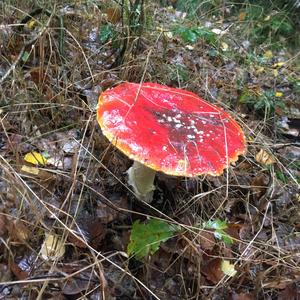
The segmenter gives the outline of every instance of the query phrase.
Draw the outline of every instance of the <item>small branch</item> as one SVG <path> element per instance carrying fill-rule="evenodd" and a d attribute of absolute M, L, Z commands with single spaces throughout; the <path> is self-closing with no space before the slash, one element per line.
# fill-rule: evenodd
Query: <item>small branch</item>
<path fill-rule="evenodd" d="M 0 81 L 0 85 L 1 85 L 15 68 L 22 58 L 26 48 L 27 47 L 32 45 L 41 37 L 48 27 L 49 24 L 52 18 L 52 16 L 51 16 L 48 21 L 47 23 L 40 32 L 31 39 L 24 44 L 19 53 L 17 58 L 16 59 L 9 68 L 6 72 L 1 78 Z"/>
<path fill-rule="evenodd" d="M 2 84 L 5 80 L 15 68 L 17 64 L 18 64 L 22 57 L 24 53 L 26 46 L 24 45 L 21 50 L 17 58 L 14 62 L 6 72 L 1 78 L 0 80 L 0 84 Z"/>

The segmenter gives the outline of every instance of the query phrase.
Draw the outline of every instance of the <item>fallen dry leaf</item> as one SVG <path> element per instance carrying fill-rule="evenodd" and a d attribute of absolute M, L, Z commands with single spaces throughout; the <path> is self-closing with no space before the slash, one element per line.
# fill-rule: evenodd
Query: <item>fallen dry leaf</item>
<path fill-rule="evenodd" d="M 231 264 L 230 261 L 226 260 L 222 260 L 221 266 L 221 270 L 222 270 L 224 274 L 230 277 L 234 277 L 236 275 L 237 271 L 235 269 L 234 264 Z"/>
<path fill-rule="evenodd" d="M 57 260 L 63 257 L 65 253 L 65 245 L 63 241 L 58 235 L 50 234 L 45 234 L 45 239 L 42 245 L 40 252 L 43 259 L 48 260 Z"/>
<path fill-rule="evenodd" d="M 257 162 L 263 165 L 270 165 L 275 163 L 276 162 L 272 154 L 263 149 L 262 149 L 256 154 L 255 158 Z"/>
<path fill-rule="evenodd" d="M 267 189 L 270 179 L 268 175 L 264 173 L 260 173 L 255 176 L 251 182 L 251 189 L 253 192 L 254 197 L 257 199 L 264 195 L 267 190 Z"/>
<path fill-rule="evenodd" d="M 216 244 L 215 238 L 214 237 L 214 233 L 212 232 L 206 231 L 202 231 L 200 232 L 199 233 L 198 240 L 202 249 L 206 251 L 208 250 L 212 250 Z"/>
<path fill-rule="evenodd" d="M 23 242 L 27 241 L 29 237 L 31 232 L 30 231 L 24 222 L 20 220 L 16 220 L 9 222 L 7 227 L 9 232 L 9 235 L 12 241 L 15 242 Z"/>
<path fill-rule="evenodd" d="M 7 220 L 5 216 L 4 215 L 0 215 L 0 237 L 3 237 L 7 232 Z"/>
<path fill-rule="evenodd" d="M 41 153 L 34 151 L 28 153 L 24 156 L 24 160 L 29 163 L 36 165 L 43 165 L 47 164 L 47 160 Z"/>
<path fill-rule="evenodd" d="M 21 167 L 21 171 L 34 175 L 38 175 L 39 173 L 39 169 L 35 167 L 32 167 L 24 165 Z"/>
<path fill-rule="evenodd" d="M 273 52 L 271 50 L 267 50 L 264 54 L 264 57 L 267 59 L 271 59 L 273 56 Z"/>
<path fill-rule="evenodd" d="M 249 293 L 233 293 L 232 298 L 232 300 L 255 300 L 256 298 L 253 294 Z"/>
<path fill-rule="evenodd" d="M 88 272 L 80 272 L 77 276 L 71 277 L 61 284 L 61 287 L 63 294 L 70 296 L 71 295 L 75 295 L 90 289 L 95 285 L 95 281 L 94 284 L 92 278 L 93 275 Z"/>
<path fill-rule="evenodd" d="M 279 68 L 285 65 L 287 63 L 285 62 L 278 62 L 272 65 L 274 66 L 271 67 L 275 68 Z"/>
<path fill-rule="evenodd" d="M 75 233 L 70 233 L 69 237 L 68 235 L 68 240 L 75 245 L 80 248 L 87 248 L 87 244 L 91 245 L 92 247 L 97 248 L 105 237 L 106 233 L 106 229 L 103 225 L 102 220 L 98 218 L 96 219 L 91 216 L 86 216 L 84 217 L 80 217 L 82 218 L 77 221 L 77 227 L 75 227 L 73 231 Z M 86 243 L 82 242 L 86 240 Z"/>
<path fill-rule="evenodd" d="M 300 299 L 300 290 L 296 283 L 292 283 L 292 284 L 287 285 L 283 290 L 279 292 L 278 296 L 278 300 L 296 300 Z"/>
<path fill-rule="evenodd" d="M 208 260 L 203 259 L 204 264 L 201 269 L 201 273 L 202 273 L 206 276 L 208 280 L 215 284 L 217 283 L 223 278 L 224 274 L 221 268 L 221 266 L 222 260 L 219 258 L 215 258 Z"/>

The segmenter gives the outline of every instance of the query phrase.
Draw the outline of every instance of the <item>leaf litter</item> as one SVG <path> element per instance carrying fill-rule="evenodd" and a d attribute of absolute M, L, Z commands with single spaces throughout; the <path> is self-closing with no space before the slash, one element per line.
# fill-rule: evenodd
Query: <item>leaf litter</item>
<path fill-rule="evenodd" d="M 123 41 L 127 39 L 120 7 L 114 2 L 96 5 L 79 1 L 71 5 L 59 4 L 54 17 L 38 10 L 31 12 L 28 3 L 17 1 L 15 7 L 2 3 L 0 31 L 2 61 L 0 65 L 1 90 L 0 97 L 0 252 L 0 296 L 5 299 L 35 299 L 44 297 L 66 299 L 148 299 L 152 296 L 161 299 L 297 299 L 299 295 L 299 180 L 300 176 L 299 153 L 299 71 L 296 67 L 297 57 L 289 48 L 277 49 L 266 43 L 256 49 L 251 30 L 240 38 L 242 26 L 249 25 L 251 4 L 236 15 L 229 7 L 224 8 L 223 15 L 200 14 L 195 24 L 181 7 L 164 7 L 152 2 L 146 9 L 146 14 L 153 16 L 137 45 L 133 42 L 132 51 L 124 46 Z M 244 128 L 248 139 L 248 153 L 219 178 L 209 176 L 193 179 L 175 179 L 159 173 L 152 208 L 137 202 L 125 182 L 125 172 L 132 163 L 106 141 L 96 123 L 94 114 L 99 93 L 123 81 L 139 82 L 145 80 L 190 90 L 229 110 Z M 260 25 L 271 23 L 275 15 L 267 14 L 260 19 Z M 18 26 L 23 20 L 25 25 L 23 29 Z M 58 28 L 66 29 L 64 35 Z"/>

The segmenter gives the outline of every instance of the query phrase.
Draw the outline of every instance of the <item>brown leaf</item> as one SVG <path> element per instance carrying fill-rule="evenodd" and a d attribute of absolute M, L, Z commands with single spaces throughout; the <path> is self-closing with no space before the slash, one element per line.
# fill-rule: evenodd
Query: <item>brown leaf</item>
<path fill-rule="evenodd" d="M 198 240 L 200 245 L 202 249 L 206 251 L 208 250 L 212 250 L 213 248 L 216 244 L 215 238 L 213 233 L 208 231 L 201 231 L 199 234 Z"/>
<path fill-rule="evenodd" d="M 279 292 L 278 296 L 278 300 L 296 300 L 300 299 L 300 291 L 297 287 L 297 285 L 292 283 L 292 284 L 287 285 L 283 290 Z"/>
<path fill-rule="evenodd" d="M 210 259 L 207 258 L 207 260 L 203 259 L 203 262 L 204 264 L 201 269 L 201 273 L 203 273 L 209 281 L 210 281 L 215 284 L 219 282 L 224 276 L 224 274 L 221 269 L 221 265 L 222 261 L 220 258 L 216 258 Z"/>
<path fill-rule="evenodd" d="M 227 224 L 228 226 L 225 230 L 226 233 L 231 236 L 234 240 L 235 243 L 236 241 L 236 240 L 240 239 L 240 230 L 243 226 L 243 224 L 237 223 L 229 223 Z"/>
<path fill-rule="evenodd" d="M 112 206 L 107 205 L 105 202 L 99 201 L 97 205 L 96 212 L 97 217 L 100 219 L 102 224 L 106 224 L 111 222 L 120 217 L 126 217 L 126 213 L 120 213 L 117 208 L 129 209 L 128 208 L 128 202 L 126 197 L 118 195 L 119 194 L 113 194 L 108 198 L 111 202 Z M 116 209 L 113 208 L 116 207 Z"/>
<path fill-rule="evenodd" d="M 12 241 L 13 242 L 23 242 L 27 241 L 31 233 L 31 232 L 24 222 L 20 220 L 15 220 L 11 222 L 9 222 L 8 227 L 9 234 Z"/>
<path fill-rule="evenodd" d="M 63 294 L 68 295 L 75 295 L 87 290 L 91 288 L 92 286 L 91 280 L 90 276 L 93 276 L 87 272 L 81 272 L 75 277 L 71 277 L 67 279 L 68 280 L 63 283 L 62 284 L 62 290 Z"/>
<path fill-rule="evenodd" d="M 263 149 L 262 149 L 256 154 L 255 158 L 257 162 L 263 165 L 271 165 L 275 163 L 276 162 L 272 154 L 267 151 Z"/>
<path fill-rule="evenodd" d="M 72 233 L 68 236 L 68 240 L 75 245 L 80 248 L 87 248 L 87 246 L 80 238 L 84 240 L 93 247 L 97 248 L 104 238 L 106 234 L 106 229 L 103 225 L 100 219 L 94 219 L 91 217 L 87 217 L 76 222 L 78 226 L 77 229 L 74 229 L 74 234 Z"/>
<path fill-rule="evenodd" d="M 7 220 L 5 216 L 4 215 L 0 215 L 0 237 L 2 237 L 6 235 L 7 231 Z"/>
<path fill-rule="evenodd" d="M 273 280 L 267 279 L 265 283 L 264 281 L 264 287 L 267 288 L 285 289 L 287 286 L 287 285 L 291 283 L 291 280 L 284 277 L 280 277 L 282 278 L 277 278 Z"/>
<path fill-rule="evenodd" d="M 256 199 L 258 199 L 265 194 L 270 179 L 268 175 L 264 173 L 262 173 L 255 176 L 251 183 L 251 188 Z"/>
<path fill-rule="evenodd" d="M 232 298 L 232 300 L 255 300 L 256 298 L 253 294 L 249 293 L 242 293 L 236 294 L 238 293 L 233 293 Z"/>

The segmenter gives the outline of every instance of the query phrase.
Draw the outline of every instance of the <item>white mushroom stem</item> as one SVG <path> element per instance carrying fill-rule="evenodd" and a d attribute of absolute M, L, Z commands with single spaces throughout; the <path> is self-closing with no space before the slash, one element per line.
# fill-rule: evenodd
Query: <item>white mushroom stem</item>
<path fill-rule="evenodd" d="M 135 193 L 138 199 L 145 202 L 149 203 L 152 201 L 153 197 L 153 191 L 155 190 L 154 181 L 156 171 L 136 161 L 134 161 L 133 165 L 129 168 L 127 172 L 128 176 L 128 184 L 132 186 Z"/>

